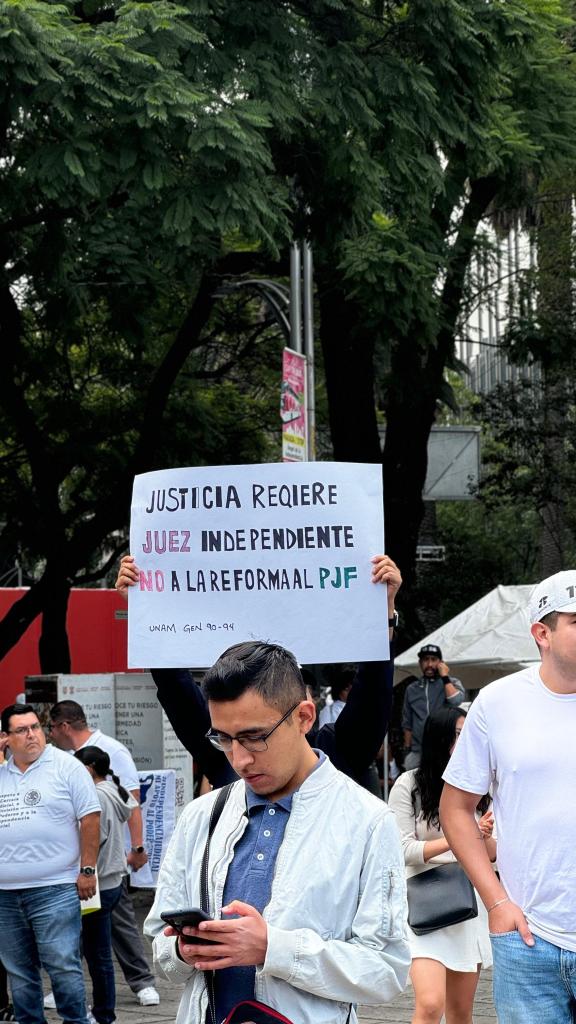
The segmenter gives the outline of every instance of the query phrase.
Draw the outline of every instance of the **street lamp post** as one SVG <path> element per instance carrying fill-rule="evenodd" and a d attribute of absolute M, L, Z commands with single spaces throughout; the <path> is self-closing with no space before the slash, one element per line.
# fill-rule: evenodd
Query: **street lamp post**
<path fill-rule="evenodd" d="M 313 285 L 313 272 L 312 251 L 308 242 L 293 242 L 290 249 L 290 287 L 266 278 L 232 278 L 222 281 L 215 294 L 218 298 L 241 289 L 251 289 L 260 295 L 269 307 L 284 336 L 286 344 L 295 352 L 306 357 L 306 460 L 315 461 L 315 403 Z"/>

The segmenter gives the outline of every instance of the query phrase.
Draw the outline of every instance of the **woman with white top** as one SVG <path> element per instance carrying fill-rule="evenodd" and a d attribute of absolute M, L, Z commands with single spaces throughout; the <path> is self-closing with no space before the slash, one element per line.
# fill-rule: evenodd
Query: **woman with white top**
<path fill-rule="evenodd" d="M 418 936 L 409 928 L 412 959 L 410 975 L 415 997 L 415 1009 L 411 1024 L 438 1024 L 445 1013 L 446 1024 L 472 1024 L 472 1008 L 481 967 L 488 968 L 492 962 L 487 917 L 482 901 L 478 899 L 478 917 Z M 408 877 L 429 870 L 435 866 L 456 860 L 442 832 L 439 821 L 439 803 L 443 785 L 442 776 L 465 721 L 465 711 L 460 708 L 444 708 L 430 715 L 425 724 L 422 741 L 422 754 L 420 766 L 401 775 L 390 792 L 389 805 L 396 815 L 401 834 Z M 492 836 L 493 822 L 489 796 L 484 796 L 478 806 L 477 813 L 480 841 L 485 841 L 491 861 L 496 860 L 496 843 Z"/>

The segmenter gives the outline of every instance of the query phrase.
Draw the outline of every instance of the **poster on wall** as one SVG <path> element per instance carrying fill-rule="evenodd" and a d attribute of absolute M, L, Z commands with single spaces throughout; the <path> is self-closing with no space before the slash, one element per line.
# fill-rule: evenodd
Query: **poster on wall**
<path fill-rule="evenodd" d="M 156 770 L 148 772 L 140 772 L 140 799 L 143 821 L 143 837 L 149 861 L 137 871 L 132 871 L 130 875 L 130 886 L 143 888 L 156 886 L 159 871 L 167 847 L 175 827 L 175 807 L 176 801 L 175 774 L 174 770 Z M 130 837 L 126 828 L 127 842 L 127 852 L 130 848 Z"/>
<path fill-rule="evenodd" d="M 208 667 L 228 646 L 252 638 L 280 644 L 292 651 L 301 663 L 384 660 L 389 656 L 386 587 L 371 583 L 371 557 L 384 551 L 382 477 L 380 465 L 337 463 L 275 463 L 259 465 L 170 469 L 135 477 L 131 517 L 130 548 L 140 572 L 139 583 L 129 590 L 128 667 Z"/>

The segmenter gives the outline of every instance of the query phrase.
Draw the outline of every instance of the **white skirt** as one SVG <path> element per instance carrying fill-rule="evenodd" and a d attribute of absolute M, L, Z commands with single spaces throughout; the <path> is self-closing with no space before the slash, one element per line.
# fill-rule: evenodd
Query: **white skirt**
<path fill-rule="evenodd" d="M 492 966 L 492 953 L 488 927 L 488 915 L 480 898 L 477 893 L 478 914 L 476 918 L 422 935 L 416 935 L 408 926 L 408 932 L 412 958 L 426 958 L 439 961 L 450 970 L 464 972 L 476 972 L 479 966 L 485 969 Z"/>

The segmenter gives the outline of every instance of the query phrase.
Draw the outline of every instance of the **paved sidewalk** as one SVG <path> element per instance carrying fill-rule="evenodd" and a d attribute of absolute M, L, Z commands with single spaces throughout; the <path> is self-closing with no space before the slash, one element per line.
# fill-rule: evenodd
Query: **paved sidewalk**
<path fill-rule="evenodd" d="M 116 978 L 117 982 L 117 1024 L 174 1024 L 182 987 L 161 978 L 157 979 L 157 987 L 161 997 L 160 1006 L 141 1007 L 126 984 L 122 975 L 117 968 Z M 409 986 L 404 994 L 386 1006 L 372 1007 L 359 1007 L 359 1019 L 364 1024 L 409 1024 L 412 1018 L 413 1002 L 411 989 Z M 474 1009 L 474 1024 L 496 1024 L 491 992 L 491 971 L 482 972 Z M 138 920 L 143 921 L 151 901 L 149 891 L 142 891 L 135 896 Z M 59 1018 L 55 1011 L 46 1011 L 47 1024 L 58 1024 Z M 87 983 L 87 992 L 91 993 L 89 977 Z M 201 1024 L 201 1022 L 190 1022 L 190 1024 Z"/>

